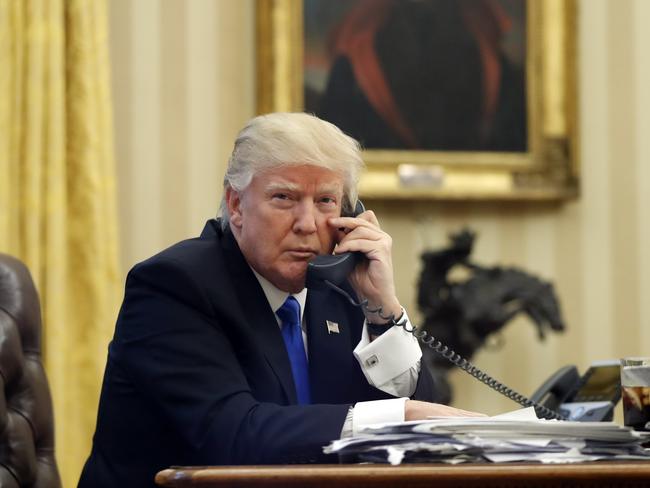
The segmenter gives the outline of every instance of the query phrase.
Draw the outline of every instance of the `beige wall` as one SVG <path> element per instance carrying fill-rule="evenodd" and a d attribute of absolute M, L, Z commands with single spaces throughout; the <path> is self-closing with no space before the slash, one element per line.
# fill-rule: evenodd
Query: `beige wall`
<path fill-rule="evenodd" d="M 645 27 L 650 20 L 650 2 L 643 0 L 581 0 L 579 37 L 580 117 L 583 177 L 581 199 L 562 205 L 469 203 L 465 204 L 371 202 L 386 229 L 394 236 L 396 277 L 403 302 L 416 317 L 415 292 L 422 250 L 444 246 L 447 234 L 465 225 L 479 231 L 473 259 L 479 263 L 516 265 L 554 281 L 563 304 L 569 331 L 539 344 L 533 326 L 526 319 L 517 319 L 504 331 L 505 345 L 500 351 L 483 351 L 475 357 L 475 363 L 523 393 L 530 393 L 553 369 L 571 362 L 583 368 L 594 360 L 650 352 L 650 203 L 650 95 L 646 87 L 650 86 L 650 33 Z M 117 156 L 119 169 L 123 267 L 125 273 L 133 263 L 182 238 L 198 234 L 204 221 L 216 213 L 224 165 L 237 129 L 254 113 L 254 5 L 252 0 L 137 0 L 110 0 Z M 453 375 L 457 390 L 456 405 L 496 413 L 516 406 L 460 372 Z"/>
<path fill-rule="evenodd" d="M 235 135 L 244 122 L 254 114 L 254 13 L 252 1 L 176 0 L 111 0 L 111 42 L 114 85 L 116 154 L 119 177 L 119 196 L 122 243 L 122 264 L 125 272 L 136 262 L 181 239 L 199 234 L 205 220 L 215 215 L 220 197 L 223 172 Z"/>

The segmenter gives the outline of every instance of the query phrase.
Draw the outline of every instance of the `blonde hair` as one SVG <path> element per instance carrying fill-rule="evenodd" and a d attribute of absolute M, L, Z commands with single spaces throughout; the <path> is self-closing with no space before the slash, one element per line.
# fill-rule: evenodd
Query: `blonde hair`
<path fill-rule="evenodd" d="M 219 212 L 224 228 L 227 224 L 229 216 L 225 197 L 228 187 L 240 192 L 247 187 L 255 174 L 261 171 L 279 166 L 298 165 L 312 165 L 326 168 L 341 174 L 344 179 L 343 211 L 350 211 L 356 203 L 358 195 L 357 189 L 360 173 L 364 166 L 359 143 L 345 134 L 336 126 L 313 115 L 305 113 L 271 113 L 258 116 L 250 120 L 237 136 L 224 178 L 224 191 Z"/>

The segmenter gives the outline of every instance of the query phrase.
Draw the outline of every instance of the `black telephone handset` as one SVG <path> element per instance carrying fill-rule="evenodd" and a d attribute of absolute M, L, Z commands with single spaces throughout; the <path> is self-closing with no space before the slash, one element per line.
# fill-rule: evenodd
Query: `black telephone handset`
<path fill-rule="evenodd" d="M 395 321 L 395 316 L 384 317 L 381 308 L 374 310 L 369 310 L 367 299 L 358 303 L 344 290 L 339 287 L 364 256 L 361 252 L 354 252 L 335 255 L 325 255 L 317 256 L 308 263 L 306 279 L 306 288 L 316 290 L 333 289 L 348 299 L 350 303 L 372 313 L 376 313 L 411 333 L 424 345 L 432 349 L 463 370 L 496 391 L 525 407 L 534 406 L 538 415 L 548 418 L 566 420 L 566 416 L 530 399 L 501 383 L 485 373 L 451 349 L 425 331 L 412 327 L 410 329 L 405 319 L 401 321 Z M 364 205 L 358 200 L 352 216 L 356 216 L 365 211 Z"/>
<path fill-rule="evenodd" d="M 320 255 L 311 260 L 308 264 L 306 280 L 306 287 L 309 289 L 329 289 L 327 282 L 337 285 L 343 283 L 356 266 L 364 257 L 363 253 L 357 252 L 349 252 L 333 255 Z M 357 202 L 353 214 L 343 213 L 342 216 L 351 216 L 355 217 L 364 212 L 365 208 L 360 199 Z"/>

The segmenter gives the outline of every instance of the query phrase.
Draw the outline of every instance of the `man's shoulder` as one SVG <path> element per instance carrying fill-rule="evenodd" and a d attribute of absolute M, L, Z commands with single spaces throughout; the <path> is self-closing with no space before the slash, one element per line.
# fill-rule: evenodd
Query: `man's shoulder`
<path fill-rule="evenodd" d="M 134 266 L 132 271 L 147 269 L 167 265 L 176 266 L 190 272 L 201 272 L 212 268 L 222 266 L 223 261 L 222 254 L 222 245 L 223 233 L 220 228 L 219 222 L 215 220 L 209 220 L 202 233 L 199 237 L 187 239 L 176 243 Z"/>

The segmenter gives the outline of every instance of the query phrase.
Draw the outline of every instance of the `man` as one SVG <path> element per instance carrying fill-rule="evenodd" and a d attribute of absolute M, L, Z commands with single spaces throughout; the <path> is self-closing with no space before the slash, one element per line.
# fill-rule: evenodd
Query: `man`
<path fill-rule="evenodd" d="M 397 299 L 393 281 L 390 237 L 382 231 L 372 210 L 355 217 L 339 216 L 356 202 L 356 187 L 362 163 L 358 144 L 331 124 L 306 114 L 271 114 L 255 118 L 240 132 L 225 174 L 221 219 L 209 221 L 199 238 L 184 241 L 133 267 L 127 279 L 126 292 L 108 357 L 93 448 L 80 479 L 80 487 L 152 487 L 155 472 L 171 465 L 296 463 L 327 461 L 321 447 L 374 421 L 424 418 L 428 415 L 461 415 L 470 413 L 420 401 L 433 398 L 434 390 L 430 377 L 419 365 L 420 352 L 415 338 L 386 318 L 400 318 L 405 313 Z M 367 257 L 351 274 L 347 291 L 368 302 L 371 311 L 381 307 L 381 314 L 361 311 L 335 291 L 305 290 L 306 263 L 315 256 L 335 252 L 359 251 Z"/>

